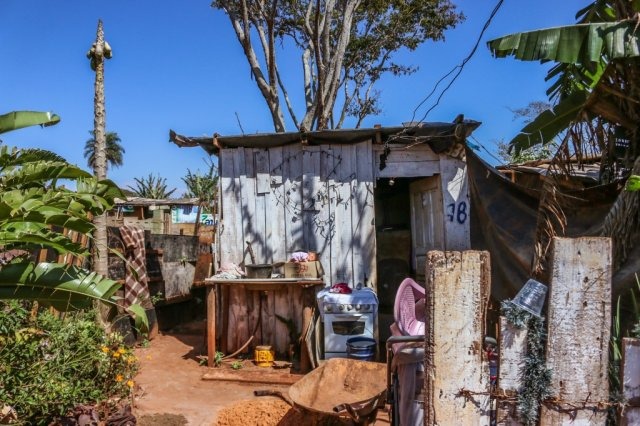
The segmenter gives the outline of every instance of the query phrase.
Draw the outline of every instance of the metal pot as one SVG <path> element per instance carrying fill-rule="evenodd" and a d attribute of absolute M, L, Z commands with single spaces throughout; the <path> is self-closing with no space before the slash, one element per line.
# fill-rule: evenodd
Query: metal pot
<path fill-rule="evenodd" d="M 248 278 L 271 278 L 273 270 L 273 264 L 245 264 L 246 276 Z"/>

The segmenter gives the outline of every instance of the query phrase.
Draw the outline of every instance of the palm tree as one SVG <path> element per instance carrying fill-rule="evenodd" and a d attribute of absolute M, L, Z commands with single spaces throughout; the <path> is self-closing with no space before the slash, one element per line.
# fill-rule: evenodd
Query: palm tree
<path fill-rule="evenodd" d="M 94 164 L 94 174 L 98 180 L 106 179 L 107 170 L 105 126 L 104 72 L 104 61 L 113 55 L 110 46 L 104 39 L 102 20 L 98 20 L 96 39 L 86 56 L 90 59 L 90 64 L 96 75 L 94 87 L 94 126 L 93 135 L 95 139 L 94 151 L 95 155 Z M 94 271 L 105 277 L 108 273 L 107 219 L 105 213 L 95 216 L 94 221 L 95 225 L 93 267 Z"/>
<path fill-rule="evenodd" d="M 203 208 L 210 208 L 214 206 L 216 200 L 218 179 L 217 169 L 214 163 L 209 158 L 209 161 L 204 160 L 208 167 L 207 173 L 201 175 L 199 171 L 192 173 L 188 168 L 186 177 L 181 178 L 187 187 L 187 191 L 183 197 L 198 198 L 198 206 L 196 223 L 194 229 L 194 235 L 198 235 L 200 223 L 200 216 Z"/>
<path fill-rule="evenodd" d="M 106 151 L 105 151 L 107 166 L 107 170 L 109 165 L 115 167 L 123 166 L 123 155 L 125 151 L 124 147 L 120 144 L 121 140 L 117 132 L 107 131 L 105 136 L 106 142 Z M 96 167 L 96 148 L 97 144 L 94 131 L 90 131 L 91 138 L 86 141 L 84 151 L 84 156 L 87 160 L 87 165 L 93 169 Z"/>
<path fill-rule="evenodd" d="M 176 191 L 176 187 L 170 190 L 167 189 L 166 178 L 161 178 L 159 175 L 154 177 L 151 173 L 145 178 L 133 178 L 136 182 L 136 187 L 128 186 L 128 189 L 132 191 L 137 197 L 156 199 L 167 199 Z"/>

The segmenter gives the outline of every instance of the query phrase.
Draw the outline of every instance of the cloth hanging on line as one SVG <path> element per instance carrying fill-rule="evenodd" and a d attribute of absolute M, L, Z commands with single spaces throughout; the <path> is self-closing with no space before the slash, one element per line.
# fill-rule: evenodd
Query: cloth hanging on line
<path fill-rule="evenodd" d="M 126 257 L 128 264 L 126 268 L 125 279 L 123 307 L 127 308 L 133 304 L 140 304 L 144 306 L 150 303 L 150 295 L 148 285 L 148 279 L 146 265 L 146 254 L 144 236 L 144 229 L 130 225 L 124 225 L 119 228 L 122 240 L 124 244 Z"/>

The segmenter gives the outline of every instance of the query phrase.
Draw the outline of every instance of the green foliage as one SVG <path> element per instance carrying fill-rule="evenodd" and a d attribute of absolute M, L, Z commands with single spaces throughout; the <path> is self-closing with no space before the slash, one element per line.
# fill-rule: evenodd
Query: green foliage
<path fill-rule="evenodd" d="M 450 0 L 375 0 L 363 2 L 352 0 L 337 2 L 330 1 L 288 0 L 273 2 L 214 0 L 211 7 L 222 10 L 229 16 L 251 67 L 252 76 L 269 106 L 277 131 L 284 131 L 284 121 L 279 106 L 286 105 L 293 121 L 308 130 L 333 126 L 340 128 L 346 115 L 355 116 L 358 126 L 366 115 L 378 113 L 381 109 L 378 103 L 379 92 L 373 86 L 386 74 L 400 76 L 414 73 L 418 68 L 395 60 L 396 53 L 406 50 L 412 51 L 428 40 L 443 40 L 445 31 L 464 19 Z M 276 51 L 279 44 L 288 46 L 287 51 L 295 47 L 302 58 L 305 102 L 304 118 L 298 122 L 285 87 L 278 74 Z M 256 50 L 262 50 L 266 62 L 263 70 L 257 58 Z M 251 39 L 249 35 L 257 33 L 261 36 Z M 338 97 L 343 105 L 336 107 Z"/>
<path fill-rule="evenodd" d="M 63 159 L 50 151 L 32 149 L 22 150 L 2 145 L 0 149 L 0 239 L 5 249 L 23 249 L 27 250 L 39 247 L 53 248 L 62 253 L 84 254 L 81 248 L 63 235 L 49 231 L 52 225 L 63 227 L 81 233 L 90 233 L 94 227 L 87 214 L 97 215 L 102 213 L 113 206 L 114 198 L 123 194 L 111 180 L 97 181 L 88 173 L 68 163 Z M 77 189 L 73 191 L 58 185 L 61 180 L 72 180 Z"/>
<path fill-rule="evenodd" d="M 20 421 L 29 424 L 48 425 L 53 417 L 63 415 L 70 409 L 80 404 L 115 403 L 118 399 L 128 397 L 134 385 L 133 378 L 137 369 L 137 361 L 131 350 L 123 345 L 121 337 L 115 334 L 107 336 L 97 324 L 94 312 L 77 312 L 62 319 L 47 310 L 38 312 L 34 317 L 31 312 L 32 307 L 28 302 L 0 302 L 0 376 L 3 380 L 0 385 L 0 401 L 16 409 Z"/>
<path fill-rule="evenodd" d="M 123 165 L 123 156 L 125 152 L 124 147 L 120 144 L 121 140 L 117 133 L 108 131 L 105 136 L 106 142 L 106 147 L 105 152 L 107 165 L 110 165 L 114 167 L 118 167 Z M 86 141 L 83 154 L 87 161 L 87 165 L 93 169 L 95 166 L 95 149 L 97 143 L 95 139 L 94 131 L 89 131 L 91 138 Z"/>
<path fill-rule="evenodd" d="M 616 111 L 612 112 L 605 101 L 599 108 L 591 110 L 588 100 L 599 84 L 608 85 L 617 78 L 616 90 L 627 93 L 633 89 L 632 77 L 640 54 L 640 41 L 630 5 L 622 2 L 594 1 L 576 14 L 578 24 L 511 34 L 488 42 L 489 48 L 498 59 L 509 55 L 521 60 L 557 61 L 549 71 L 546 79 L 552 83 L 546 93 L 556 102 L 553 111 L 545 111 L 524 129 L 509 143 L 517 151 L 534 145 L 548 143 L 558 134 L 580 121 L 590 121 L 595 114 L 614 124 L 620 121 Z M 605 82 L 602 78 L 606 69 L 611 69 L 610 64 L 619 63 L 620 76 L 609 75 Z M 576 142 L 580 145 L 587 145 L 592 142 L 592 137 L 583 137 Z M 621 71 L 625 68 L 631 71 L 628 75 Z M 629 113 L 630 118 L 636 113 Z"/>
<path fill-rule="evenodd" d="M 69 236 L 57 231 L 62 228 L 79 233 L 90 234 L 95 228 L 88 215 L 99 215 L 113 206 L 114 198 L 123 194 L 112 181 L 97 181 L 87 172 L 67 162 L 56 154 L 45 150 L 33 149 L 22 150 L 2 145 L 0 149 L 0 251 L 14 250 L 28 252 L 41 248 L 51 249 L 60 254 L 82 256 L 87 254 L 86 249 L 71 240 Z M 0 299 L 20 298 L 39 301 L 44 304 L 54 306 L 60 310 L 74 309 L 86 307 L 95 299 L 110 300 L 119 285 L 115 282 L 73 266 L 48 263 L 34 264 L 25 256 L 16 256 L 9 265 L 0 266 Z M 58 183 L 70 180 L 77 186 L 75 191 L 67 189 Z"/>
<path fill-rule="evenodd" d="M 6 114 L 0 115 L 0 134 L 3 133 L 19 129 L 36 125 L 45 126 L 49 126 L 57 124 L 60 120 L 60 116 L 48 112 L 30 111 L 14 111 Z"/>
<path fill-rule="evenodd" d="M 166 178 L 161 178 L 159 175 L 155 176 L 151 173 L 145 178 L 134 178 L 136 182 L 136 187 L 128 186 L 128 187 L 137 197 L 156 199 L 167 199 L 174 193 L 176 189 L 167 190 Z"/>
<path fill-rule="evenodd" d="M 536 145 L 524 148 L 513 150 L 512 145 L 505 143 L 503 140 L 497 143 L 497 154 L 505 164 L 519 164 L 536 160 L 548 159 L 552 157 L 557 146 L 554 142 L 544 145 Z M 511 110 L 513 114 L 513 120 L 524 119 L 525 124 L 529 124 L 541 114 L 545 111 L 551 109 L 551 105 L 547 102 L 541 101 L 532 101 L 524 107 Z"/>
<path fill-rule="evenodd" d="M 223 357 L 224 359 L 224 355 L 222 352 L 218 351 L 216 351 L 214 358 L 214 364 L 217 368 L 218 367 L 222 364 Z"/>
<path fill-rule="evenodd" d="M 639 191 L 640 189 L 640 176 L 635 175 L 631 175 L 628 179 L 625 186 L 625 190 L 630 191 Z"/>
<path fill-rule="evenodd" d="M 516 152 L 510 151 L 510 146 L 502 141 L 497 143 L 497 155 L 502 159 L 505 164 L 522 164 L 531 161 L 547 159 L 551 158 L 554 154 L 553 149 L 557 147 L 552 144 L 542 146 L 538 145 Z"/>
<path fill-rule="evenodd" d="M 218 181 L 219 177 L 217 172 L 217 168 L 211 160 L 205 161 L 208 168 L 206 172 L 202 173 L 198 170 L 193 174 L 189 168 L 187 171 L 187 175 L 181 179 L 186 184 L 187 190 L 183 196 L 189 198 L 198 198 L 200 206 L 211 208 L 215 202 L 217 194 Z"/>
<path fill-rule="evenodd" d="M 623 402 L 622 388 L 622 384 L 620 380 L 620 370 L 622 359 L 622 339 L 627 336 L 635 338 L 640 338 L 640 305 L 639 301 L 640 293 L 640 281 L 636 274 L 636 289 L 632 288 L 629 291 L 629 299 L 631 303 L 631 310 L 623 317 L 621 305 L 621 297 L 619 296 L 613 313 L 611 330 L 610 345 L 610 356 L 608 370 L 610 394 L 610 398 L 612 402 Z M 613 406 L 609 411 L 609 419 L 616 419 L 618 414 Z M 613 420 L 609 424 L 617 424 Z M 632 324 L 626 327 L 625 324 Z"/>
<path fill-rule="evenodd" d="M 524 365 L 521 372 L 523 386 L 518 392 L 518 410 L 522 422 L 528 426 L 537 424 L 540 405 L 545 399 L 551 396 L 550 388 L 552 373 L 545 365 L 545 354 L 546 332 L 543 319 L 531 314 L 508 301 L 502 303 L 502 313 L 511 324 L 519 328 L 527 328 L 527 352 Z"/>
<path fill-rule="evenodd" d="M 240 361 L 233 361 L 231 364 L 231 368 L 235 370 L 238 370 L 243 368 L 243 363 Z"/>

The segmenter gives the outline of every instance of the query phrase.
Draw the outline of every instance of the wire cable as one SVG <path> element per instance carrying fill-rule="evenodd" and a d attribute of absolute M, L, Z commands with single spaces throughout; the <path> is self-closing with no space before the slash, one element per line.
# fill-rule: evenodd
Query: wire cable
<path fill-rule="evenodd" d="M 457 79 L 463 70 L 465 66 L 473 56 L 475 54 L 484 34 L 490 25 L 493 19 L 505 0 L 499 0 L 492 11 L 489 17 L 486 21 L 472 49 L 465 59 L 462 62 L 454 67 L 442 77 L 438 81 L 432 90 L 418 105 L 414 110 L 410 121 L 413 122 L 415 118 L 417 111 L 435 92 L 440 84 L 448 77 L 457 70 L 457 72 L 440 94 L 434 105 L 429 108 L 419 121 L 420 122 L 424 121 L 429 113 L 438 106 L 440 101 L 444 95 Z"/>

